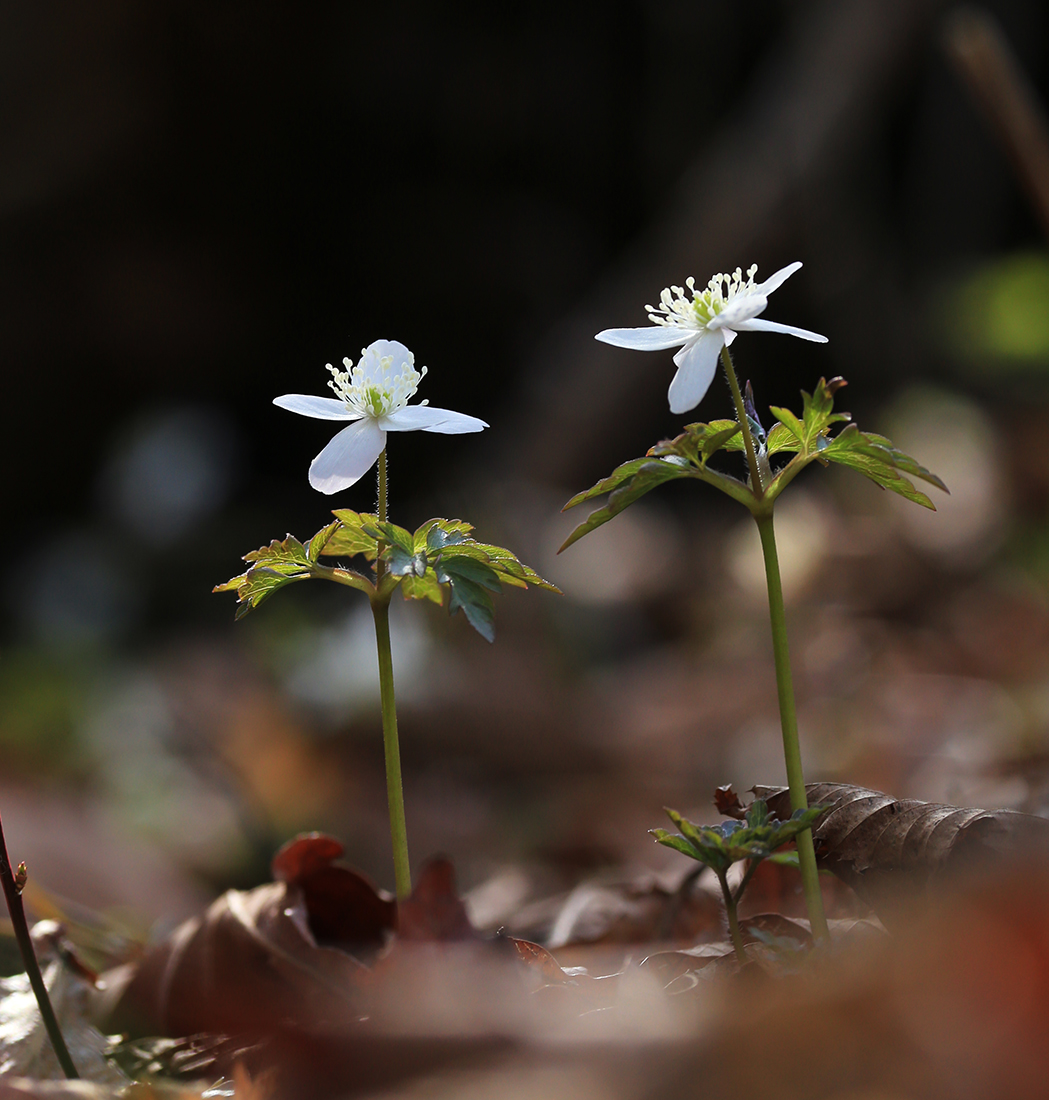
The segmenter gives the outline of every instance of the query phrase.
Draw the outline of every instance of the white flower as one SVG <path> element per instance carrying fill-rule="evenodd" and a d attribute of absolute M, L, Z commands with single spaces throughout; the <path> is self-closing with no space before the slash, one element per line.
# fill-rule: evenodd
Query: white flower
<path fill-rule="evenodd" d="M 344 359 L 344 372 L 328 363 L 327 368 L 334 376 L 328 384 L 338 397 L 332 398 L 293 394 L 276 397 L 274 404 L 293 412 L 319 419 L 354 422 L 335 435 L 310 465 L 309 480 L 312 487 L 325 494 L 332 494 L 354 484 L 371 468 L 385 447 L 387 431 L 423 430 L 447 434 L 478 432 L 489 426 L 480 419 L 448 410 L 430 407 L 426 401 L 408 406 L 428 368 L 415 371 L 413 354 L 398 341 L 377 340 L 364 349 L 355 368 L 350 358 Z"/>
<path fill-rule="evenodd" d="M 639 350 L 661 350 L 682 346 L 673 359 L 678 369 L 668 391 L 671 411 L 676 414 L 690 411 L 704 397 L 714 377 L 721 348 L 730 345 L 740 331 L 765 331 L 785 333 L 816 342 L 828 342 L 826 337 L 806 330 L 758 318 L 768 305 L 768 296 L 803 265 L 799 261 L 779 270 L 763 283 L 754 284 L 756 264 L 748 270 L 746 282 L 739 267 L 732 275 L 716 274 L 703 291 L 697 291 L 692 277 L 686 281 L 687 290 L 676 286 L 662 290 L 660 307 L 645 306 L 655 327 L 611 329 L 598 333 L 595 339 L 615 346 Z"/>

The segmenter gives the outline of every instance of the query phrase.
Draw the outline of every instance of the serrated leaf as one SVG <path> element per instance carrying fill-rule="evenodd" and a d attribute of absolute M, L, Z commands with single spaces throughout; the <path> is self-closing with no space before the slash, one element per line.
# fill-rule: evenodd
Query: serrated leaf
<path fill-rule="evenodd" d="M 501 592 L 501 585 L 493 567 L 473 557 L 442 555 L 435 568 L 438 580 L 444 583 L 466 580 L 495 592 Z"/>
<path fill-rule="evenodd" d="M 773 406 L 769 408 L 773 415 L 790 435 L 789 445 L 794 449 L 799 449 L 804 446 L 806 432 L 804 424 L 790 409 Z M 786 449 L 786 445 L 781 445 L 780 449 Z M 772 431 L 776 431 L 775 426 Z"/>
<path fill-rule="evenodd" d="M 894 466 L 910 476 L 916 477 L 929 483 L 949 494 L 949 490 L 943 481 L 936 475 L 918 463 L 915 459 L 896 448 L 887 437 L 868 432 L 862 434 L 871 443 L 888 451 L 892 457 Z"/>
<path fill-rule="evenodd" d="M 458 520 L 435 519 L 427 522 L 415 534 L 415 546 L 417 550 L 424 549 L 431 553 L 437 552 L 448 546 L 458 544 L 468 540 L 473 527 L 468 523 Z M 424 536 L 424 541 L 420 546 L 420 536 Z"/>
<path fill-rule="evenodd" d="M 330 536 L 320 551 L 320 556 L 331 556 L 350 557 L 361 553 L 369 560 L 374 560 L 377 555 L 377 538 L 372 534 L 364 530 L 365 523 L 375 517 L 365 517 L 349 509 L 340 509 L 333 512 L 340 525 Z"/>
<path fill-rule="evenodd" d="M 785 451 L 798 451 L 800 444 L 798 438 L 792 430 L 783 422 L 777 422 L 770 430 L 766 439 L 766 454 L 770 456 Z"/>
<path fill-rule="evenodd" d="M 691 858 L 696 859 L 702 862 L 701 854 L 682 836 L 671 833 L 664 829 L 658 828 L 649 830 L 649 834 L 659 843 L 672 848 Z"/>
<path fill-rule="evenodd" d="M 879 485 L 934 511 L 936 506 L 925 493 L 917 489 L 910 480 L 901 473 L 892 450 L 880 444 L 869 442 L 865 434 L 850 425 L 821 452 L 819 459 L 853 468 Z M 912 458 L 909 463 L 917 465 Z"/>
<path fill-rule="evenodd" d="M 560 594 L 561 590 L 555 585 L 547 581 L 517 558 L 510 550 L 495 545 L 479 543 L 470 540 L 463 543 L 451 546 L 442 553 L 441 559 L 446 560 L 459 556 L 475 558 L 490 565 L 501 579 L 516 587 L 525 587 L 529 584 Z"/>
<path fill-rule="evenodd" d="M 449 575 L 448 580 L 451 590 L 451 598 L 449 604 L 449 615 L 461 609 L 472 627 L 489 642 L 494 642 L 494 607 L 489 592 L 479 583 L 460 575 Z"/>
<path fill-rule="evenodd" d="M 769 815 L 766 803 L 760 799 L 755 799 L 747 809 L 745 816 L 746 827 L 753 829 L 753 828 L 766 826 L 769 821 Z"/>
<path fill-rule="evenodd" d="M 389 546 L 398 548 L 411 557 L 415 550 L 413 535 L 405 529 L 389 522 L 378 522 L 374 526 L 381 536 L 383 541 Z"/>
<path fill-rule="evenodd" d="M 611 493 L 605 506 L 595 511 L 573 531 L 559 549 L 559 553 L 593 530 L 607 522 L 641 497 L 665 482 L 674 479 L 692 476 L 692 471 L 687 465 L 683 466 L 665 459 L 640 459 L 635 473 Z M 584 495 L 570 501 L 566 509 L 589 497 Z"/>
<path fill-rule="evenodd" d="M 309 560 L 304 546 L 298 539 L 289 534 L 284 540 L 272 540 L 270 544 L 245 554 L 242 560 L 249 562 L 264 562 L 268 564 L 291 563 L 308 564 Z"/>
<path fill-rule="evenodd" d="M 699 468 L 703 468 L 710 457 L 720 449 L 741 452 L 744 448 L 738 422 L 726 419 L 719 419 L 706 423 L 687 424 L 682 434 L 672 439 L 662 441 L 649 449 L 649 456 L 665 458 L 680 457 Z"/>
<path fill-rule="evenodd" d="M 614 470 L 612 474 L 598 482 L 589 489 L 575 495 L 563 506 L 562 511 L 566 511 L 584 502 L 613 491 L 626 481 L 632 478 L 640 469 L 652 460 L 648 457 L 632 460 L 622 464 Z"/>
<path fill-rule="evenodd" d="M 426 573 L 427 567 L 427 556 L 424 551 L 419 553 L 407 552 L 399 545 L 391 544 L 385 549 L 383 557 L 388 565 L 390 572 L 396 576 L 414 575 L 420 577 Z"/>
<path fill-rule="evenodd" d="M 341 521 L 337 519 L 316 533 L 310 540 L 306 548 L 307 559 L 315 564 L 328 541 L 334 533 L 341 525 Z"/>
<path fill-rule="evenodd" d="M 213 588 L 213 592 L 233 591 L 237 594 L 238 604 L 235 615 L 236 620 L 241 619 L 278 589 L 288 584 L 308 579 L 309 572 L 301 570 L 294 572 L 289 563 L 285 563 L 284 568 L 273 568 L 268 565 L 255 565 L 245 573 Z"/>
<path fill-rule="evenodd" d="M 422 576 L 410 575 L 405 576 L 400 585 L 403 596 L 407 599 L 427 599 L 439 605 L 443 605 L 443 590 L 433 571 L 429 570 Z"/>

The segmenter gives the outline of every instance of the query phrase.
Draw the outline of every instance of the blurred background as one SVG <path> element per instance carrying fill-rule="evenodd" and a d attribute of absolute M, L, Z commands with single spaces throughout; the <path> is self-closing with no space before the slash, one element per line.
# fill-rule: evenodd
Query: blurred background
<path fill-rule="evenodd" d="M 937 0 L 618 0 L 602 5 L 158 3 L 8 4 L 0 13 L 0 322 L 6 547 L 0 602 L 0 802 L 13 858 L 29 861 L 33 905 L 104 910 L 142 929 L 179 920 L 226 886 L 263 882 L 274 847 L 304 828 L 335 832 L 355 864 L 392 888 L 372 626 L 365 600 L 336 586 L 296 585 L 235 625 L 233 598 L 209 590 L 243 568 L 239 555 L 289 531 L 308 538 L 336 507 L 373 508 L 370 478 L 333 499 L 312 492 L 305 475 L 330 428 L 272 407 L 279 393 L 325 393 L 326 367 L 380 337 L 403 340 L 430 369 L 420 396 L 491 422 L 483 436 L 391 436 L 391 518 L 409 528 L 434 515 L 465 518 L 561 586 L 566 595 L 512 591 L 499 598 L 494 646 L 436 607 L 394 604 L 394 642 L 412 859 L 448 852 L 466 889 L 497 876 L 505 908 L 603 869 L 677 867 L 646 835 L 668 804 L 703 820 L 715 784 L 777 783 L 783 776 L 760 556 L 747 514 L 703 485 L 673 483 L 557 558 L 556 549 L 585 511 L 561 515 L 563 501 L 693 419 L 729 415 L 728 390 L 718 381 L 692 418 L 667 412 L 670 355 L 620 351 L 592 340 L 601 327 L 639 325 L 665 285 L 758 263 L 760 278 L 799 258 L 806 266 L 773 297 L 766 316 L 827 334 L 825 347 L 759 333 L 736 344 L 738 371 L 753 382 L 758 406 L 791 405 L 822 375 L 848 378 L 838 404 L 940 473 L 953 492 L 929 514 L 842 470 L 808 470 L 778 509 L 807 773 L 928 799 L 1049 814 L 1049 258 L 1024 150 L 1010 146 L 965 75 L 957 9 Z M 1038 102 L 1049 92 L 1049 12 L 1040 0 L 998 0 L 986 5 Z"/>

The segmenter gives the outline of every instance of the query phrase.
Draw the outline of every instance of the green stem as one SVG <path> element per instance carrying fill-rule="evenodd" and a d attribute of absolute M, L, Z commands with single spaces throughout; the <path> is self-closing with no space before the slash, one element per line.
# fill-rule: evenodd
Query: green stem
<path fill-rule="evenodd" d="M 764 493 L 764 489 L 759 462 L 742 395 L 734 369 L 732 358 L 727 346 L 723 346 L 721 352 L 721 361 L 726 374 L 736 411 L 737 419 L 740 425 L 751 478 L 751 489 L 755 496 L 760 500 Z"/>
<path fill-rule="evenodd" d="M 808 805 L 800 749 L 786 625 L 785 610 L 772 515 L 755 515 L 764 558 L 768 589 L 770 617 L 785 762 L 792 810 L 806 809 Z M 796 840 L 803 887 L 813 935 L 818 940 L 829 941 L 829 933 L 823 909 L 811 829 L 799 833 Z"/>
<path fill-rule="evenodd" d="M 749 961 L 746 954 L 739 926 L 736 901 L 729 886 L 725 872 L 715 869 L 722 891 L 727 913 L 730 934 L 737 957 L 742 966 Z"/>
<path fill-rule="evenodd" d="M 20 952 L 50 1041 L 63 1071 L 67 1079 L 78 1079 L 79 1075 L 66 1046 L 43 979 L 35 953 L 24 910 L 22 897 L 12 873 L 2 826 L 0 820 L 0 879 Z"/>
<path fill-rule="evenodd" d="M 377 513 L 379 522 L 383 523 L 387 522 L 387 457 L 385 447 L 379 454 L 377 475 L 378 481 L 378 492 Z M 377 544 L 377 554 L 375 567 L 377 583 L 381 580 L 386 570 L 386 565 L 382 555 L 386 545 L 380 540 Z"/>
<path fill-rule="evenodd" d="M 737 904 L 738 904 L 747 885 L 760 864 L 761 860 L 756 859 L 748 860 L 748 867 L 734 894 L 734 898 Z"/>
<path fill-rule="evenodd" d="M 389 622 L 389 596 L 372 596 L 371 603 L 376 632 L 388 801 L 397 898 L 402 901 L 411 894 L 410 866 L 408 855 L 392 657 Z M 387 521 L 387 457 L 385 447 L 378 458 L 378 493 L 377 512 L 380 523 Z M 386 564 L 382 557 L 384 545 L 380 540 L 377 547 L 376 570 L 376 585 L 381 581 L 386 571 Z"/>
<path fill-rule="evenodd" d="M 403 795 L 389 623 L 389 599 L 377 598 L 371 604 L 375 623 L 379 668 L 386 777 L 397 898 L 402 901 L 411 894 L 411 885 Z"/>

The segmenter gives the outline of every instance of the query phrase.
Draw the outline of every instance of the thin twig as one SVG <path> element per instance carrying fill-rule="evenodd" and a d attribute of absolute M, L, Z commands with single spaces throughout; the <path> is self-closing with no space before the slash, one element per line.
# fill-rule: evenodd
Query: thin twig
<path fill-rule="evenodd" d="M 3 831 L 2 820 L 0 820 L 0 878 L 19 949 L 51 1043 L 62 1069 L 68 1079 L 78 1079 L 79 1075 L 67 1048 L 51 1003 L 36 957 L 25 914 L 22 896 L 13 876 Z"/>

